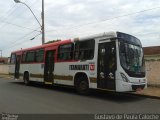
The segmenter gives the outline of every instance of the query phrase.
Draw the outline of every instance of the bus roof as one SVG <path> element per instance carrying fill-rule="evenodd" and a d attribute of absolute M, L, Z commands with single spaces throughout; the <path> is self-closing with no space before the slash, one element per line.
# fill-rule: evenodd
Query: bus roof
<path fill-rule="evenodd" d="M 21 52 L 31 50 L 37 49 L 44 48 L 52 46 L 55 46 L 68 43 L 72 42 L 72 40 L 70 39 L 66 40 L 64 40 L 57 42 L 46 44 L 33 47 L 28 48 L 15 51 L 11 52 L 14 53 Z M 87 36 L 88 37 L 83 37 L 77 38 L 81 41 L 82 39 L 82 41 L 86 39 L 91 39 L 101 37 L 110 37 L 108 36 L 113 37 L 114 36 L 115 37 L 116 36 L 116 32 L 105 32 L 103 33 L 98 34 Z M 75 40 L 74 38 L 73 41 Z"/>
<path fill-rule="evenodd" d="M 57 46 L 63 44 L 71 43 L 71 41 L 69 38 L 68 40 L 64 40 L 52 43 L 50 43 L 46 44 L 33 47 L 28 48 L 15 51 L 11 52 L 14 53 L 21 52 L 25 51 L 34 50 L 42 48 L 52 47 L 53 46 Z"/>
<path fill-rule="evenodd" d="M 117 33 L 122 33 L 117 31 L 112 31 L 110 32 L 106 32 L 98 34 L 88 36 L 84 37 L 80 37 L 72 39 L 64 40 L 57 42 L 46 44 L 38 46 L 28 48 L 19 50 L 17 51 L 11 52 L 14 53 L 21 52 L 25 51 L 38 49 L 43 48 L 51 47 L 52 46 L 56 46 L 64 44 L 71 43 L 73 41 L 78 41 L 76 40 L 81 41 L 88 39 L 91 39 L 105 37 L 110 38 L 117 37 Z M 124 33 L 127 35 L 130 35 L 128 34 Z"/>
<path fill-rule="evenodd" d="M 79 40 L 83 40 L 97 38 L 106 37 L 110 38 L 115 37 L 117 37 L 117 31 L 113 32 L 115 31 L 110 31 L 112 32 L 105 32 L 101 33 L 88 36 L 84 37 L 80 37 Z"/>

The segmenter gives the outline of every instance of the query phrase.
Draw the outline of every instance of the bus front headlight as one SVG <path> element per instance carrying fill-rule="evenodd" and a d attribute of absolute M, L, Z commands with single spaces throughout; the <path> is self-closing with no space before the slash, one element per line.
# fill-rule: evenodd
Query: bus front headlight
<path fill-rule="evenodd" d="M 122 78 L 124 82 L 129 82 L 128 78 L 122 73 L 120 73 Z"/>

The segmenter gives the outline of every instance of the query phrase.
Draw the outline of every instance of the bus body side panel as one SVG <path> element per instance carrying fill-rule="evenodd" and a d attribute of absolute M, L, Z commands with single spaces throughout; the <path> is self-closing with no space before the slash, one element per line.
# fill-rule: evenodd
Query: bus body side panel
<path fill-rule="evenodd" d="M 36 64 L 21 64 L 21 68 L 20 72 L 21 76 L 21 79 L 23 79 L 24 72 L 28 72 L 29 74 L 29 79 L 30 81 L 34 81 L 43 82 L 43 78 L 44 64 L 42 63 L 38 63 Z"/>
<path fill-rule="evenodd" d="M 54 75 L 55 73 L 54 79 L 54 83 L 56 84 L 60 84 L 74 86 L 74 79 L 76 74 L 78 73 L 82 73 L 86 74 L 86 75 L 88 79 L 89 84 L 89 88 L 95 88 L 96 90 L 97 86 L 97 73 L 96 75 L 97 69 L 97 50 L 98 48 L 96 44 L 96 40 L 95 39 L 95 43 L 94 58 L 92 60 L 76 61 L 78 60 L 74 61 L 70 61 L 58 62 L 58 60 L 55 64 L 55 68 Z"/>
<path fill-rule="evenodd" d="M 71 62 L 58 62 L 56 63 L 55 64 L 54 79 L 54 83 L 57 84 L 69 85 L 73 86 L 74 84 L 73 79 L 73 75 L 71 71 L 69 69 L 69 64 L 70 66 Z"/>
<path fill-rule="evenodd" d="M 94 63 L 92 59 L 91 61 L 83 62 L 77 61 L 79 62 L 59 62 L 55 64 L 55 69 L 54 74 L 55 72 L 55 78 L 54 83 L 58 84 L 69 85 L 74 86 L 74 79 L 76 74 L 81 72 L 82 73 L 86 74 L 86 75 L 88 79 L 90 89 L 91 88 L 97 88 L 96 80 L 96 76 L 95 76 L 96 74 L 95 73 L 97 72 L 93 71 L 96 69 L 92 70 L 89 68 L 92 66 L 96 67 L 95 66 L 95 61 Z M 79 69 L 83 68 L 83 70 L 81 70 Z M 80 67 L 82 68 L 78 68 L 79 67 Z"/>

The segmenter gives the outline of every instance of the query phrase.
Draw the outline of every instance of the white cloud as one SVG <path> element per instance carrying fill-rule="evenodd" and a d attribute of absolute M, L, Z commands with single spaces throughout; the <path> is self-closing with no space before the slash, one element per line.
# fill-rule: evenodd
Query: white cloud
<path fill-rule="evenodd" d="M 136 12 L 147 9 L 156 7 L 156 6 L 160 5 L 160 1 L 156 0 L 131 0 L 133 1 L 125 0 L 110 0 L 112 1 L 104 0 L 45 0 L 45 17 L 46 37 L 46 41 L 57 39 L 65 39 L 69 38 L 85 36 L 103 32 L 112 31 L 120 31 L 128 33 L 133 35 L 141 39 L 143 46 L 149 46 L 160 45 L 159 38 L 160 40 L 160 14 L 159 16 L 160 8 L 156 9 L 122 17 L 116 17 L 121 16 Z M 41 44 L 41 36 L 37 37 L 34 41 L 30 41 L 30 39 L 38 34 L 38 32 L 35 32 L 25 37 L 21 40 L 19 39 L 33 30 L 24 29 L 11 25 L 0 22 L 0 33 L 1 31 L 0 40 L 0 47 L 3 51 L 5 56 L 9 56 L 9 55 L 12 50 L 16 50 L 22 48 L 29 47 Z M 39 26 L 30 11 L 24 5 L 15 3 L 11 0 L 7 0 L 5 1 L 0 1 L 1 9 L 0 20 L 5 21 L 22 26 L 34 29 L 37 29 Z M 30 6 L 33 11 L 39 20 L 41 19 L 41 0 L 35 0 L 31 1 L 27 0 L 22 0 L 29 6 Z M 19 42 L 13 44 L 14 41 L 18 41 Z M 11 46 L 11 48 L 7 48 Z M 109 19 L 114 18 L 116 19 Z"/>

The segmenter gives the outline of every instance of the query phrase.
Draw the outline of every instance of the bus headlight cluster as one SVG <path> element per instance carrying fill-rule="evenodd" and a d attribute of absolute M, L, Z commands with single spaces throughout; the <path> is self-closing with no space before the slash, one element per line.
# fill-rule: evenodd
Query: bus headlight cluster
<path fill-rule="evenodd" d="M 122 73 L 120 73 L 122 78 L 124 82 L 129 82 L 128 78 Z"/>
<path fill-rule="evenodd" d="M 143 82 L 146 82 L 146 79 L 143 79 Z"/>

